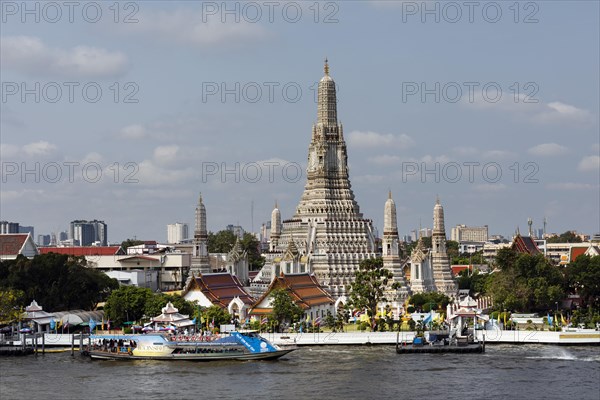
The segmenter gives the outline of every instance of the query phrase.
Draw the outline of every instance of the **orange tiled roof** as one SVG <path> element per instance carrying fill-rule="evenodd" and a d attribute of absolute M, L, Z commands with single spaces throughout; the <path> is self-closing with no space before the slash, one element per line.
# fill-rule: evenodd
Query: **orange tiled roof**
<path fill-rule="evenodd" d="M 185 292 L 186 293 L 193 289 L 201 291 L 213 304 L 218 305 L 224 308 L 227 307 L 233 298 L 238 297 L 246 304 L 250 305 L 254 303 L 254 299 L 246 292 L 238 278 L 232 274 L 226 273 L 216 273 L 212 274 L 201 274 L 193 280 Z"/>
<path fill-rule="evenodd" d="M 283 288 L 287 290 L 295 303 L 303 309 L 306 310 L 314 306 L 325 304 L 332 304 L 335 302 L 331 297 L 319 284 L 314 275 L 306 273 L 301 274 L 291 274 L 287 275 L 283 274 L 275 279 L 273 281 L 265 293 L 254 305 L 260 304 L 274 289 Z M 263 310 L 257 308 L 252 310 L 253 314 L 257 310 Z"/>
<path fill-rule="evenodd" d="M 2 234 L 0 237 L 0 255 L 15 255 L 19 254 L 25 243 L 29 234 Z"/>
<path fill-rule="evenodd" d="M 577 257 L 584 254 L 588 249 L 590 247 L 573 247 L 571 248 L 570 257 L 570 262 L 571 262 L 575 261 Z"/>

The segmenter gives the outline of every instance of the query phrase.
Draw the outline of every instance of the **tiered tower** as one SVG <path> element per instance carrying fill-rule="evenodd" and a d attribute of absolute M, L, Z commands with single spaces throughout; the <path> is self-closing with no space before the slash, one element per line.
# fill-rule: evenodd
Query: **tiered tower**
<path fill-rule="evenodd" d="M 383 266 L 393 273 L 393 283 L 398 283 L 399 287 L 390 300 L 397 300 L 401 302 L 409 296 L 409 291 L 403 271 L 402 261 L 400 257 L 399 241 L 397 223 L 397 217 L 396 206 L 390 190 L 384 209 L 384 225 L 382 243 L 382 252 Z"/>
<path fill-rule="evenodd" d="M 457 291 L 457 287 L 452 277 L 449 259 L 446 250 L 446 237 L 444 219 L 444 210 L 438 198 L 434 207 L 433 218 L 432 249 L 431 254 L 433 277 L 436 290 L 450 296 L 455 296 Z"/>
<path fill-rule="evenodd" d="M 195 210 L 195 226 L 193 244 L 193 251 L 191 265 L 191 271 L 195 274 L 202 273 L 202 274 L 211 272 L 208 250 L 208 235 L 206 225 L 206 212 L 201 193 L 198 200 L 198 204 Z"/>
<path fill-rule="evenodd" d="M 335 297 L 346 295 L 346 286 L 351 283 L 361 260 L 376 257 L 375 242 L 371 220 L 364 219 L 354 198 L 348 173 L 346 144 L 344 140 L 342 123 L 338 123 L 337 114 L 336 84 L 329 74 L 329 63 L 325 59 L 324 74 L 318 85 L 318 108 L 317 123 L 313 125 L 308 154 L 307 181 L 301 198 L 294 215 L 291 219 L 283 221 L 281 235 L 274 250 L 281 254 L 285 252 L 292 237 L 301 254 L 307 257 L 309 271 L 314 273 L 321 284 Z"/>

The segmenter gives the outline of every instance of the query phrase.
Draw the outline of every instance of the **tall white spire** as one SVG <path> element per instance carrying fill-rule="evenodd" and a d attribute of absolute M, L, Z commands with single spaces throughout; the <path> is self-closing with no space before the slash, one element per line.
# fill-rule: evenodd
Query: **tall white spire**
<path fill-rule="evenodd" d="M 388 194 L 388 198 L 385 204 L 384 215 L 384 233 L 396 234 L 396 236 L 398 232 L 397 223 L 397 215 L 395 202 L 392 198 L 391 189 Z"/>
<path fill-rule="evenodd" d="M 206 209 L 203 203 L 202 195 L 200 194 L 198 199 L 198 203 L 195 209 L 195 226 L 193 242 L 193 249 L 191 269 L 193 273 L 207 273 L 211 272 L 208 251 L 208 239 Z"/>
<path fill-rule="evenodd" d="M 195 235 L 207 234 L 206 215 L 206 210 L 203 201 L 201 193 L 200 193 L 197 206 L 195 210 Z"/>
<path fill-rule="evenodd" d="M 270 250 L 275 252 L 281 233 L 281 215 L 278 206 L 277 202 L 275 202 L 275 206 L 272 212 L 271 217 L 271 221 L 270 244 Z"/>
<path fill-rule="evenodd" d="M 446 249 L 446 238 L 444 216 L 444 211 L 438 196 L 433 212 L 432 254 L 432 266 L 434 282 L 437 290 L 449 296 L 455 296 L 457 288 L 456 284 L 452 278 L 449 258 Z"/>

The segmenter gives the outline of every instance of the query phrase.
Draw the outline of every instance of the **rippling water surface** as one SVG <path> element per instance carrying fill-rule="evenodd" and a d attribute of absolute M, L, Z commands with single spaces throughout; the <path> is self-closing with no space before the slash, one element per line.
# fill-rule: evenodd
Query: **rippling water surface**
<path fill-rule="evenodd" d="M 396 399 L 600 399 L 600 347 L 567 347 L 532 345 L 495 345 L 486 347 L 486 354 L 458 355 L 446 354 L 396 355 L 393 346 L 343 346 L 303 347 L 278 361 L 246 362 L 222 362 L 98 361 L 67 353 L 22 357 L 0 357 L 0 399 L 134 399 Z"/>

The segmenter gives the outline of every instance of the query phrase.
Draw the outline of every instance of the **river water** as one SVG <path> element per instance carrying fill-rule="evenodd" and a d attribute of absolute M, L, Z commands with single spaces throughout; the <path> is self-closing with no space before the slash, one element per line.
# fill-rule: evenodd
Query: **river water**
<path fill-rule="evenodd" d="M 339 346 L 303 347 L 277 361 L 229 362 L 99 361 L 63 353 L 21 357 L 0 357 L 0 399 L 289 399 L 536 399 L 600 399 L 600 347 L 565 347 L 542 345 L 487 345 L 485 354 L 440 354 L 396 355 L 393 346 Z"/>

